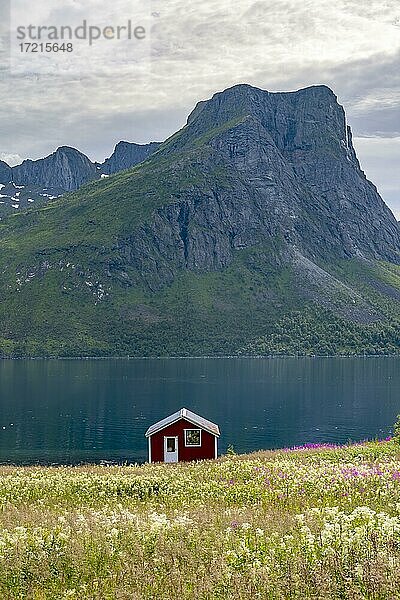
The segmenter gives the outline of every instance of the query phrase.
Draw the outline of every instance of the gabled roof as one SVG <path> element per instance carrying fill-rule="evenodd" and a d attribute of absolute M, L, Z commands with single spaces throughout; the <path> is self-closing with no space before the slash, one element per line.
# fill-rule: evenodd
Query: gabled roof
<path fill-rule="evenodd" d="M 197 426 L 207 431 L 213 435 L 219 437 L 220 435 L 220 431 L 218 426 L 210 421 L 185 408 L 184 408 L 161 420 L 149 427 L 145 434 L 146 437 L 149 437 L 157 432 L 174 423 L 182 419 L 184 419 Z"/>

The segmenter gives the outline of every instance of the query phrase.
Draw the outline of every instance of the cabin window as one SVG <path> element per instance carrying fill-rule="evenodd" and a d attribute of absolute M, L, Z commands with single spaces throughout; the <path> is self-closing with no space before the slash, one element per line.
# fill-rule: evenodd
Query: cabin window
<path fill-rule="evenodd" d="M 185 436 L 185 446 L 190 447 L 200 447 L 201 445 L 201 430 L 199 429 L 186 429 L 184 430 Z"/>
<path fill-rule="evenodd" d="M 166 440 L 166 446 L 167 452 L 175 452 L 176 450 L 176 441 L 175 437 L 167 437 Z"/>

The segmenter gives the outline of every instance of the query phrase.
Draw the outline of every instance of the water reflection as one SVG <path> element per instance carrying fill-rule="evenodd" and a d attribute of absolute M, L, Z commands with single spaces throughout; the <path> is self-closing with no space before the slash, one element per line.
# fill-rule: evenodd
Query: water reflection
<path fill-rule="evenodd" d="M 220 449 L 223 453 L 231 443 L 238 452 L 293 445 L 311 441 L 343 442 L 377 436 L 385 438 L 400 408 L 400 383 L 399 358 L 382 358 L 268 359 L 249 359 L 81 360 L 0 361 L 0 461 L 16 463 L 44 462 L 49 463 L 116 461 L 142 461 L 146 459 L 145 430 L 150 424 L 183 406 L 187 407 L 219 424 L 222 431 Z"/>

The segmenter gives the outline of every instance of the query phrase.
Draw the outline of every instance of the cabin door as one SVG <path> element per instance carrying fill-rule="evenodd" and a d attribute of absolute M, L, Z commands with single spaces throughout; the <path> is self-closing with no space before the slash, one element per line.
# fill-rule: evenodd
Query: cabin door
<path fill-rule="evenodd" d="M 178 437 L 172 436 L 164 436 L 164 463 L 174 463 L 178 462 Z"/>

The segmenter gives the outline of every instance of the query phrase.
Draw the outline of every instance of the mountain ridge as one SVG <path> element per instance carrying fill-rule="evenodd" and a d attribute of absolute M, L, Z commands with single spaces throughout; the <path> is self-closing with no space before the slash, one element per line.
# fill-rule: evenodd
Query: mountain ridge
<path fill-rule="evenodd" d="M 102 174 L 113 174 L 130 168 L 143 161 L 159 148 L 161 142 L 151 142 L 147 144 L 139 144 L 123 141 L 117 143 L 111 156 L 102 163 L 96 163 Z"/>
<path fill-rule="evenodd" d="M 76 190 L 86 183 L 106 177 L 136 165 L 158 149 L 159 142 L 152 142 L 143 145 L 130 142 L 119 142 L 115 147 L 111 156 L 102 163 L 93 162 L 84 154 L 72 146 L 61 146 L 47 156 L 38 160 L 26 159 L 20 164 L 10 168 L 4 161 L 0 161 L 0 185 L 2 186 L 0 198 L 0 217 L 23 208 L 27 208 L 30 204 L 41 205 L 46 203 L 50 200 Z"/>
<path fill-rule="evenodd" d="M 76 192 L 3 222 L 0 228 L 0 268 L 3 273 L 0 315 L 3 354 L 98 355 L 129 354 L 135 356 L 312 353 L 399 353 L 400 291 L 400 231 L 394 217 L 360 168 L 344 113 L 332 91 L 321 85 L 294 92 L 270 93 L 251 86 L 235 86 L 197 105 L 185 125 L 142 162 L 127 171 L 85 185 Z"/>

